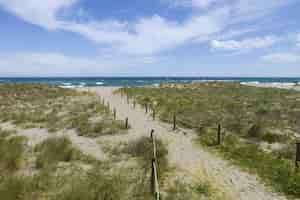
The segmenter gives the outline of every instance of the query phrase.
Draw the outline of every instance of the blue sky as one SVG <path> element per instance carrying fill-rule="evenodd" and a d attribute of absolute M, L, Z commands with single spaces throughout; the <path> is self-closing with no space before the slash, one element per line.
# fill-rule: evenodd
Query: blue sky
<path fill-rule="evenodd" d="M 272 0 L 268 1 L 256 0 L 126 0 L 119 1 L 105 0 L 0 0 L 0 76 L 300 76 L 300 0 Z"/>

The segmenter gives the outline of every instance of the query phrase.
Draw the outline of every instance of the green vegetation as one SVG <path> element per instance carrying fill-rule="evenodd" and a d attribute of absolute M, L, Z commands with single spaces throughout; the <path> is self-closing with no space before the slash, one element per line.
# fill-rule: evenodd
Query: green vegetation
<path fill-rule="evenodd" d="M 143 137 L 131 143 L 130 143 L 125 147 L 123 151 L 131 156 L 140 158 L 140 165 L 141 165 L 143 169 L 147 170 L 149 173 L 151 170 L 151 162 L 153 158 L 153 147 L 151 138 L 147 137 Z M 158 166 L 158 174 L 160 181 L 164 176 L 170 169 L 167 158 L 168 150 L 167 150 L 165 145 L 163 144 L 161 140 L 156 140 L 156 148 L 157 154 L 156 154 Z"/>
<path fill-rule="evenodd" d="M 59 162 L 67 162 L 78 159 L 82 156 L 78 150 L 73 147 L 71 142 L 68 138 L 64 137 L 62 138 L 50 138 L 46 140 L 40 144 L 36 146 L 35 151 L 38 152 L 37 158 L 36 161 L 36 167 L 38 168 L 51 167 L 51 165 L 55 165 Z"/>
<path fill-rule="evenodd" d="M 10 122 L 24 128 L 46 128 L 51 132 L 55 132 L 66 128 L 69 129 L 76 129 L 80 135 L 91 137 L 94 137 L 102 135 L 120 133 L 124 127 L 123 122 L 114 120 L 112 114 L 107 106 L 103 105 L 97 96 L 91 93 L 85 92 L 78 92 L 74 90 L 60 88 L 55 86 L 39 85 L 0 84 L 0 122 Z"/>
<path fill-rule="evenodd" d="M 150 98 L 149 105 L 158 113 L 161 120 L 171 123 L 173 114 L 177 114 L 177 122 L 179 126 L 194 129 L 198 132 L 200 143 L 230 160 L 234 163 L 252 172 L 257 174 L 267 183 L 278 191 L 293 197 L 300 197 L 300 192 L 299 188 L 300 180 L 300 174 L 295 172 L 294 165 L 295 144 L 294 143 L 300 127 L 300 93 L 295 91 L 289 90 L 269 88 L 259 88 L 240 85 L 239 83 L 228 83 L 212 82 L 210 83 L 198 83 L 186 85 L 163 85 L 159 87 L 142 87 L 122 88 L 118 92 L 125 94 L 130 98 L 134 98 L 139 104 L 144 104 L 145 97 Z M 216 136 L 218 123 L 222 125 L 222 136 L 224 141 L 222 145 L 216 146 Z M 276 147 L 274 143 L 279 143 Z"/>
<path fill-rule="evenodd" d="M 6 153 L 1 149 L 11 150 L 15 148 L 21 153 L 16 156 L 6 156 L 11 154 L 4 154 L 5 157 L 1 157 L 0 184 L 0 197 L 7 200 L 14 200 L 18 199 L 27 200 L 35 199 L 52 200 L 66 200 L 85 199 L 89 200 L 100 199 L 120 199 L 125 200 L 152 199 L 149 190 L 149 182 L 145 182 L 146 176 L 143 170 L 141 170 L 137 165 L 134 169 L 125 167 L 119 168 L 118 163 L 108 162 L 100 162 L 89 158 L 73 147 L 69 139 L 63 137 L 47 139 L 33 149 L 24 143 L 19 143 L 20 138 L 14 137 L 1 138 L 6 142 L 1 141 L 0 145 L 1 153 Z M 18 160 L 23 160 L 23 165 L 16 161 Z M 10 142 L 13 138 L 17 142 Z M 11 165 L 12 161 L 17 164 Z M 10 170 L 9 174 L 5 170 Z M 22 147 L 22 151 L 18 150 Z"/>
<path fill-rule="evenodd" d="M 256 144 L 247 143 L 242 141 L 236 135 L 231 135 L 226 137 L 223 144 L 217 147 L 218 152 L 219 152 L 226 158 L 248 170 L 259 175 L 264 181 L 275 188 L 279 191 L 292 196 L 296 197 L 300 197 L 300 174 L 295 172 L 293 160 L 290 160 L 283 155 L 281 157 L 275 156 L 282 151 L 274 153 L 269 153 L 265 152 Z M 201 139 L 199 139 L 202 144 L 210 146 L 216 138 L 209 134 L 201 135 Z M 294 154 L 291 151 L 289 154 L 285 154 L 290 157 Z M 295 150 L 295 146 L 293 149 Z"/>
<path fill-rule="evenodd" d="M 25 142 L 25 138 L 21 137 L 6 137 L 11 134 L 7 131 L 0 130 L 0 171 L 7 171 L 11 173 L 19 169 L 21 166 L 23 159 L 24 146 Z"/>

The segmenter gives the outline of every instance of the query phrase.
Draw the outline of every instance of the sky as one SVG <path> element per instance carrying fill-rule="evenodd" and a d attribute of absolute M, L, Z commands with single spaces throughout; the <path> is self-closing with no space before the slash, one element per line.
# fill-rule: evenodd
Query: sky
<path fill-rule="evenodd" d="M 9 76 L 177 76 L 246 76 L 300 77 L 300 0 L 151 0 L 23 0 L 0 0 L 0 77 Z"/>

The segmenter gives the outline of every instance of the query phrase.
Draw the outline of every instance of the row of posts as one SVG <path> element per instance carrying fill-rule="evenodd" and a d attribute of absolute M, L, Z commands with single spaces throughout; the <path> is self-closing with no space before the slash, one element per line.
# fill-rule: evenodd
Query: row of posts
<path fill-rule="evenodd" d="M 300 166 L 298 162 L 300 162 L 300 141 L 297 141 L 296 144 L 296 149 L 295 166 L 297 172 L 299 168 L 300 168 Z M 222 143 L 222 129 L 221 124 L 218 124 L 216 138 L 216 145 L 221 145 Z M 175 113 L 174 112 L 172 123 L 172 128 L 174 132 L 177 128 L 177 117 Z M 152 117 L 154 121 L 156 117 L 156 113 L 154 108 L 152 106 Z M 147 103 L 144 105 L 145 109 L 145 113 L 148 114 L 149 106 Z M 136 100 L 133 100 L 133 108 L 137 107 L 136 106 Z M 127 94 L 127 102 L 129 105 L 129 97 Z"/>

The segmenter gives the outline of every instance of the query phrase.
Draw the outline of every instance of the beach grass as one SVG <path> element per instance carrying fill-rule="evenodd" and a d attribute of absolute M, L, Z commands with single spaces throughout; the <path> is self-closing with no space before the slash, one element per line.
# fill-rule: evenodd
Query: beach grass
<path fill-rule="evenodd" d="M 197 141 L 211 150 L 217 152 L 222 156 L 252 173 L 259 175 L 263 181 L 276 190 L 292 197 L 300 197 L 299 189 L 300 179 L 299 173 L 295 172 L 294 162 L 295 156 L 295 142 L 299 133 L 300 123 L 300 93 L 293 90 L 270 88 L 261 88 L 242 85 L 238 83 L 231 83 L 213 82 L 209 83 L 201 83 L 174 85 L 175 84 L 163 85 L 159 87 L 126 87 L 117 91 L 135 100 L 142 105 L 149 104 L 150 107 L 155 110 L 160 119 L 165 122 L 173 123 L 173 116 L 176 115 L 177 126 L 187 128 L 192 128 L 199 135 Z M 217 126 L 221 124 L 222 145 L 217 146 Z"/>
<path fill-rule="evenodd" d="M 65 129 L 76 129 L 81 136 L 93 137 L 110 134 L 116 134 L 121 133 L 124 128 L 124 122 L 113 120 L 113 115 L 107 106 L 102 104 L 97 96 L 94 94 L 86 92 L 80 92 L 73 90 L 60 88 L 60 87 L 45 85 L 30 85 L 8 84 L 0 84 L 0 122 L 10 122 L 22 128 L 46 128 L 50 132 L 56 132 Z"/>

